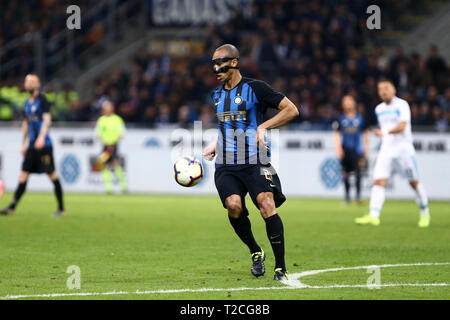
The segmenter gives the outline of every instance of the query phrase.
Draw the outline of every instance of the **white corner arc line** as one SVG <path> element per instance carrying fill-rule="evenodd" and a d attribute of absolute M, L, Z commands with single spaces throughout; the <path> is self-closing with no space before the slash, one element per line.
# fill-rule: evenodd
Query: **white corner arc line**
<path fill-rule="evenodd" d="M 316 270 L 305 271 L 300 273 L 294 273 L 289 275 L 290 280 L 281 282 L 287 286 L 281 287 L 248 287 L 226 288 L 210 288 L 188 289 L 172 289 L 150 290 L 124 291 L 98 292 L 55 293 L 43 294 L 13 295 L 0 296 L 0 300 L 22 299 L 29 298 L 51 298 L 74 297 L 99 296 L 128 295 L 142 295 L 161 294 L 184 293 L 190 292 L 194 293 L 205 292 L 218 292 L 241 291 L 281 290 L 306 289 L 321 289 L 344 288 L 367 288 L 367 285 L 341 285 L 313 286 L 302 283 L 299 279 L 304 277 L 321 273 L 348 270 L 364 269 L 377 267 L 381 268 L 419 266 L 429 266 L 450 265 L 450 262 L 443 262 L 439 263 L 422 263 L 400 264 L 370 265 L 366 266 L 344 267 Z M 389 284 L 381 284 L 373 287 L 431 287 L 450 286 L 450 283 L 432 283 L 428 284 L 416 283 L 409 284 L 405 283 L 391 283 Z"/>
<path fill-rule="evenodd" d="M 352 270 L 374 268 L 387 268 L 400 267 L 423 266 L 429 266 L 450 265 L 450 262 L 443 262 L 439 263 L 421 263 L 399 264 L 370 265 L 364 266 L 346 267 L 342 267 L 326 269 L 305 271 L 304 272 L 291 274 L 289 276 L 289 280 L 282 282 L 287 286 L 295 288 L 336 288 L 363 287 L 367 287 L 367 285 L 339 285 L 317 286 L 312 286 L 305 284 L 299 280 L 304 277 L 319 274 L 319 273 L 332 272 L 348 270 Z M 415 283 L 417 284 L 389 284 L 379 285 L 376 287 L 410 286 L 450 286 L 450 283 L 421 284 Z"/>

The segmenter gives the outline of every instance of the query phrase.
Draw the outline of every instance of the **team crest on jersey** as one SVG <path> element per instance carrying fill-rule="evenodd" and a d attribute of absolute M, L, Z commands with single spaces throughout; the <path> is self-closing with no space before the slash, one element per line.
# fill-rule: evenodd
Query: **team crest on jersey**
<path fill-rule="evenodd" d="M 238 105 L 242 103 L 242 98 L 240 96 L 236 96 L 234 100 L 234 102 L 237 106 Z"/>

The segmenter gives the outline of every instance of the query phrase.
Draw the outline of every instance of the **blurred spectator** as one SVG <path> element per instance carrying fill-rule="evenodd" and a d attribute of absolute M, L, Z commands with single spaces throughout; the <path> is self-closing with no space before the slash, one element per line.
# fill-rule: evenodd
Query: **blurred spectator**
<path fill-rule="evenodd" d="M 174 127 L 175 122 L 171 114 L 171 109 L 169 105 L 167 104 L 162 104 L 158 106 L 158 113 L 155 120 L 155 124 L 156 128 L 163 128 Z"/>
<path fill-rule="evenodd" d="M 70 113 L 78 111 L 81 105 L 77 92 L 73 90 L 69 84 L 65 84 L 62 90 L 52 95 L 55 98 L 50 99 L 47 97 L 50 102 L 53 102 L 53 105 L 51 109 L 52 117 L 59 120 L 69 120 Z"/>
<path fill-rule="evenodd" d="M 114 67 L 95 80 L 93 97 L 82 102 L 72 93 L 67 93 L 59 103 L 55 97 L 55 120 L 83 121 L 96 119 L 104 99 L 110 99 L 118 106 L 117 111 L 125 120 L 149 127 L 189 127 L 196 118 L 202 120 L 205 127 L 213 126 L 216 120 L 210 94 L 214 87 L 219 84 L 211 70 L 211 55 L 215 48 L 224 43 L 231 42 L 241 50 L 240 67 L 243 75 L 265 80 L 277 90 L 289 96 L 300 109 L 300 115 L 290 127 L 297 127 L 300 121 L 311 125 L 301 127 L 328 129 L 333 117 L 338 117 L 339 103 L 343 95 L 349 93 L 357 97 L 359 111 L 364 115 L 369 126 L 378 124 L 373 110 L 380 101 L 377 91 L 377 82 L 380 77 L 387 77 L 393 80 L 397 88 L 398 95 L 410 102 L 413 125 L 438 126 L 444 129 L 450 107 L 450 95 L 448 66 L 433 44 L 425 57 L 416 53 L 406 54 L 403 48 L 397 47 L 391 57 L 386 55 L 382 46 L 372 46 L 373 40 L 365 25 L 367 1 L 342 1 L 328 0 L 298 1 L 288 0 L 280 1 L 253 1 L 249 12 L 235 10 L 229 23 L 222 25 L 208 24 L 205 28 L 207 36 L 196 51 L 193 39 L 186 39 L 186 53 L 182 55 L 173 55 L 157 46 L 145 46 L 132 57 L 128 68 Z M 6 119 L 19 118 L 23 97 L 19 88 L 3 81 L 0 85 L 0 117 Z M 52 43 L 51 48 L 57 50 L 59 44 L 54 35 L 54 26 L 46 15 L 39 19 L 39 24 L 0 29 L 0 42 L 30 30 L 40 30 Z M 98 42 L 104 30 L 92 23 L 84 35 L 91 42 Z M 11 22 L 20 8 L 17 1 L 11 1 L 11 7 L 0 12 L 0 16 Z M 403 9 L 406 2 L 387 7 L 386 15 L 394 17 Z M 52 7 L 53 0 L 46 2 L 33 1 L 37 11 Z M 87 7 L 96 4 L 93 0 L 85 0 L 81 3 Z M 33 52 L 24 48 L 23 64 L 27 65 L 27 53 Z"/>
<path fill-rule="evenodd" d="M 445 132 L 449 129 L 450 121 L 450 111 L 443 111 L 436 107 L 433 110 L 433 116 L 435 120 L 435 125 L 436 131 L 441 132 Z"/>
<path fill-rule="evenodd" d="M 434 83 L 441 88 L 441 84 L 442 86 L 446 80 L 447 79 L 443 78 L 448 76 L 448 70 L 446 64 L 444 60 L 441 56 L 438 55 L 438 50 L 436 46 L 435 45 L 431 45 L 428 52 L 427 66 L 430 71 L 434 79 Z"/>
<path fill-rule="evenodd" d="M 214 128 L 216 125 L 216 117 L 214 113 L 213 108 L 208 104 L 202 104 L 199 119 L 202 123 L 203 128 Z"/>
<path fill-rule="evenodd" d="M 430 105 L 426 102 L 424 102 L 420 105 L 418 119 L 417 124 L 420 125 L 425 126 L 429 126 L 433 124 L 433 121 L 432 116 L 430 110 Z"/>
<path fill-rule="evenodd" d="M 439 97 L 439 104 L 442 110 L 445 111 L 450 111 L 450 87 L 448 87 L 447 89 L 446 87 L 444 94 Z"/>

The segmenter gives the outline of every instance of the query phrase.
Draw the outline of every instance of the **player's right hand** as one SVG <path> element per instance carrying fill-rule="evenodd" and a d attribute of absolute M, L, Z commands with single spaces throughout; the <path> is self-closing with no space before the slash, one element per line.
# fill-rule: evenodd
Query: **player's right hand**
<path fill-rule="evenodd" d="M 344 156 L 344 152 L 342 148 L 338 148 L 340 149 L 337 149 L 337 155 L 338 159 L 342 160 Z"/>
<path fill-rule="evenodd" d="M 106 149 L 105 151 L 111 154 L 114 151 L 115 147 L 114 145 L 108 145 L 105 147 Z"/>
<path fill-rule="evenodd" d="M 203 156 L 206 160 L 211 161 L 212 161 L 216 154 L 216 149 L 215 151 L 216 146 L 214 143 L 213 145 L 207 146 L 203 151 Z"/>
<path fill-rule="evenodd" d="M 27 150 L 27 145 L 25 144 L 23 144 L 21 148 L 21 153 L 24 158 Z"/>

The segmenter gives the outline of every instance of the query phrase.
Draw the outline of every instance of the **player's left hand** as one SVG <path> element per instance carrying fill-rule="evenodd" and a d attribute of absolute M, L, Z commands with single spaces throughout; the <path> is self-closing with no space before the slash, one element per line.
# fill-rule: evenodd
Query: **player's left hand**
<path fill-rule="evenodd" d="M 266 133 L 266 129 L 260 126 L 258 126 L 256 136 L 256 143 L 258 148 L 267 148 L 267 143 L 265 139 Z"/>
<path fill-rule="evenodd" d="M 36 140 L 34 144 L 35 149 L 39 150 L 43 148 L 45 144 L 45 138 L 40 136 L 36 139 Z"/>

